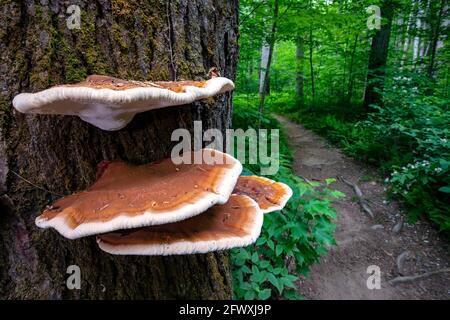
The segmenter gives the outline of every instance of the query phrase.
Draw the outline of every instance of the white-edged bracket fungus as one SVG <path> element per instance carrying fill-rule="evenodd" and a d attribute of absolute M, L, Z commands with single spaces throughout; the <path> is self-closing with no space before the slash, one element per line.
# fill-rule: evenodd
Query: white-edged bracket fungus
<path fill-rule="evenodd" d="M 165 224 L 190 218 L 203 212 L 215 204 L 223 204 L 227 202 L 242 170 L 242 165 L 238 160 L 224 153 L 210 149 L 203 149 L 196 152 L 204 159 L 222 160 L 219 164 L 208 164 L 204 161 L 200 164 L 184 164 L 176 165 L 170 158 L 160 161 L 138 166 L 130 165 L 120 161 L 113 161 L 104 165 L 95 183 L 85 191 L 73 194 L 59 199 L 36 218 L 36 225 L 42 228 L 55 228 L 60 234 L 71 239 L 123 229 L 127 229 L 153 225 Z M 194 152 L 190 152 L 191 159 L 199 155 Z"/>
<path fill-rule="evenodd" d="M 255 176 L 240 176 L 233 192 L 234 194 L 247 195 L 258 203 L 263 213 L 267 213 L 275 211 L 282 210 L 293 194 L 292 189 L 287 185 L 283 183 L 274 181 L 265 177 Z"/>
<path fill-rule="evenodd" d="M 203 253 L 214 251 L 246 246 L 254 243 L 259 236 L 263 222 L 263 214 L 256 202 L 247 196 L 239 195 L 231 195 L 228 202 L 223 205 L 216 205 L 205 212 L 192 218 L 175 223 L 141 228 L 133 230 L 122 230 L 97 236 L 97 241 L 100 248 L 109 253 L 123 255 L 169 255 Z"/>
<path fill-rule="evenodd" d="M 14 108 L 23 113 L 44 114 L 76 115 L 85 121 L 103 130 L 112 131 L 124 128 L 133 118 L 138 113 L 164 107 L 187 104 L 222 93 L 233 90 L 235 84 L 230 80 L 223 77 L 214 77 L 205 81 L 154 82 L 146 81 L 129 81 L 107 76 L 91 75 L 83 81 L 75 84 L 60 85 L 35 93 L 22 93 L 16 96 L 13 101 Z"/>

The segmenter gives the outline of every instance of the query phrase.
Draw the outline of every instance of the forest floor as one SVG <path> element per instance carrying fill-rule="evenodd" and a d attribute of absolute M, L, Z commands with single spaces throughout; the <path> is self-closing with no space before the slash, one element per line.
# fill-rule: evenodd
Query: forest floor
<path fill-rule="evenodd" d="M 280 116 L 276 116 L 283 126 L 294 155 L 294 168 L 297 175 L 312 180 L 322 181 L 326 178 L 343 177 L 346 181 L 358 185 L 375 217 L 371 218 L 362 210 L 352 187 L 338 179 L 332 186 L 346 194 L 345 198 L 335 201 L 333 205 L 337 211 L 337 228 L 335 234 L 337 245 L 330 248 L 330 252 L 321 259 L 320 263 L 314 265 L 308 277 L 301 279 L 298 284 L 299 292 L 307 299 L 450 299 L 450 272 L 439 273 L 422 279 L 404 283 L 390 284 L 388 281 L 401 275 L 406 276 L 415 275 L 450 267 L 450 244 L 439 237 L 435 229 L 425 221 L 420 221 L 415 224 L 402 223 L 403 217 L 399 204 L 395 201 L 387 202 L 383 181 L 376 169 L 345 156 L 339 149 L 332 146 L 323 138 L 299 125 Z M 368 276 L 367 268 L 372 265 L 379 266 L 381 273 L 381 289 L 368 290 L 367 283 Z"/>

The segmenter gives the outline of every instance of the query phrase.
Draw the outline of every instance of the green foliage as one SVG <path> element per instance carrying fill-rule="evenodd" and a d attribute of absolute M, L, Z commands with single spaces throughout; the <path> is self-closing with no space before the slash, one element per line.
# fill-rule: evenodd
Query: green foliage
<path fill-rule="evenodd" d="M 287 183 L 295 193 L 283 211 L 266 214 L 262 232 L 255 245 L 249 247 L 232 250 L 234 293 L 235 299 L 266 299 L 273 298 L 296 299 L 302 298 L 297 293 L 295 282 L 300 274 L 306 275 L 311 264 L 317 262 L 321 254 L 326 253 L 328 246 L 335 244 L 333 234 L 335 227 L 336 211 L 329 205 L 333 199 L 343 196 L 340 192 L 330 189 L 329 185 L 334 181 L 329 179 L 324 185 L 314 182 L 305 181 L 294 175 L 291 168 L 292 156 L 283 134 L 280 138 L 280 169 L 278 173 L 270 178 Z M 246 98 L 238 96 L 235 100 L 235 107 L 232 125 L 236 128 L 248 129 L 257 123 L 258 115 L 256 108 L 246 106 Z M 279 123 L 272 117 L 267 115 L 262 118 L 262 128 L 280 128 Z M 245 165 L 245 174 L 259 174 L 260 165 Z M 290 262 L 294 267 L 290 269 Z"/>
<path fill-rule="evenodd" d="M 429 95 L 433 84 L 425 78 L 412 74 L 405 75 L 393 77 L 393 83 L 386 87 L 383 93 L 384 99 L 384 107 L 377 106 L 378 112 L 371 114 L 365 124 L 378 133 L 377 139 L 381 142 L 388 143 L 397 151 L 397 159 L 391 162 L 391 176 L 385 180 L 390 184 L 392 193 L 403 199 L 410 208 L 410 216 L 416 220 L 422 213 L 426 215 L 443 230 L 450 231 L 450 197 L 447 189 L 450 184 L 450 115 L 449 100 L 435 95 Z"/>
<path fill-rule="evenodd" d="M 423 77 L 409 73 L 395 76 L 383 92 L 383 106 L 374 106 L 377 111 L 369 114 L 365 120 L 359 120 L 357 113 L 351 117 L 334 112 L 319 110 L 313 113 L 304 111 L 289 114 L 292 119 L 303 123 L 308 127 L 325 136 L 330 140 L 340 145 L 346 153 L 355 158 L 379 166 L 382 172 L 390 177 L 385 178 L 392 195 L 402 200 L 408 207 L 409 217 L 413 221 L 422 216 L 426 216 L 443 231 L 450 231 L 450 120 L 449 99 L 429 94 L 434 84 Z"/>
<path fill-rule="evenodd" d="M 449 71 L 448 26 L 444 23 L 447 10 L 441 1 L 381 0 L 319 1 L 279 0 L 279 20 L 270 72 L 269 87 L 265 101 L 264 111 L 282 113 L 323 135 L 340 146 L 350 156 L 380 167 L 382 173 L 389 177 L 386 181 L 392 195 L 403 200 L 413 220 L 424 214 L 443 231 L 450 231 L 449 128 Z M 255 247 L 233 251 L 235 297 L 260 299 L 272 297 L 297 298 L 285 259 L 295 261 L 296 273 L 307 273 L 308 268 L 331 243 L 333 211 L 328 211 L 331 196 L 340 196 L 324 186 L 309 183 L 293 176 L 290 168 L 291 156 L 282 136 L 280 151 L 282 162 L 280 173 L 274 178 L 288 183 L 295 191 L 294 197 L 282 213 L 267 215 L 262 234 Z M 236 85 L 234 126 L 244 128 L 257 123 L 258 113 L 252 106 L 258 105 L 259 71 L 262 45 L 270 34 L 274 1 L 242 0 L 240 4 L 240 55 Z M 369 30 L 366 23 L 370 15 L 365 9 L 371 5 L 391 3 L 395 6 L 386 66 L 377 70 L 379 90 L 383 90 L 381 103 L 370 110 L 361 106 L 367 92 L 368 78 L 370 57 L 383 55 L 384 49 L 371 43 L 378 30 Z M 279 125 L 268 115 L 261 120 L 264 127 L 275 128 Z M 246 166 L 247 173 L 259 173 L 259 165 Z M 389 26 L 387 18 L 383 16 L 382 25 Z"/>

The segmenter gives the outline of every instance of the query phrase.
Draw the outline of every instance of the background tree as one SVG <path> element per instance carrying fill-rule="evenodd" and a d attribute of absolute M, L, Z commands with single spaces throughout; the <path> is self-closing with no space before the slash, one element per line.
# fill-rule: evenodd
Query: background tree
<path fill-rule="evenodd" d="M 443 16 L 446 4 L 446 0 L 441 0 L 438 4 L 435 10 L 429 10 L 434 13 L 431 19 L 431 31 L 430 40 L 427 47 L 429 48 L 429 62 L 427 72 L 428 77 L 432 79 L 434 75 L 435 62 L 437 49 L 440 39 L 440 31 L 441 29 Z"/>
<path fill-rule="evenodd" d="M 78 117 L 26 115 L 12 111 L 11 101 L 16 94 L 41 90 L 53 85 L 78 81 L 90 74 L 102 74 L 139 80 L 160 80 L 203 79 L 211 66 L 218 66 L 224 76 L 234 79 L 237 57 L 237 1 L 206 0 L 178 1 L 77 1 L 81 10 L 81 29 L 71 29 L 66 26 L 67 2 L 2 2 L 0 36 L 0 174 L 0 298 L 115 298 L 140 299 L 173 298 L 209 299 L 231 297 L 231 289 L 227 253 L 220 252 L 198 255 L 163 257 L 112 256 L 99 250 L 93 237 L 71 241 L 50 230 L 39 230 L 34 223 L 34 219 L 44 207 L 64 194 L 69 194 L 85 188 L 94 182 L 96 164 L 105 159 L 121 159 L 138 165 L 170 156 L 171 148 L 171 131 L 180 127 L 192 130 L 193 120 L 203 120 L 203 129 L 214 128 L 225 129 L 230 125 L 231 103 L 230 96 L 226 95 L 182 107 L 173 107 L 140 114 L 124 129 L 117 132 L 104 132 L 82 121 Z M 67 267 L 74 264 L 81 268 L 82 290 L 68 290 L 65 284 Z"/>
<path fill-rule="evenodd" d="M 369 108 L 371 104 L 378 104 L 381 100 L 381 95 L 380 91 L 384 87 L 385 68 L 387 64 L 389 45 L 391 29 L 395 6 L 393 1 L 389 0 L 386 0 L 381 2 L 381 17 L 383 21 L 379 30 L 378 29 L 373 37 L 369 56 L 367 80 L 366 81 L 367 85 L 365 93 L 364 104 L 365 108 Z"/>
<path fill-rule="evenodd" d="M 261 53 L 260 76 L 260 82 L 259 93 L 260 97 L 259 110 L 260 115 L 263 113 L 266 94 L 270 89 L 269 84 L 270 74 L 270 70 L 272 59 L 276 38 L 277 27 L 279 16 L 279 0 L 274 0 L 273 5 L 273 13 L 271 27 L 269 32 L 267 36 L 262 45 Z"/>
<path fill-rule="evenodd" d="M 303 67 L 304 59 L 304 41 L 302 35 L 298 35 L 297 37 L 296 44 L 296 93 L 297 99 L 300 105 L 304 105 L 304 70 L 303 72 L 304 65 Z"/>

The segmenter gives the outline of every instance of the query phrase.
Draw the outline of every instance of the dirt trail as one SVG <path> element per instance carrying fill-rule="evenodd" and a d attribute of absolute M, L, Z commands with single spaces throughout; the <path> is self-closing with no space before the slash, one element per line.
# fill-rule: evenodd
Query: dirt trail
<path fill-rule="evenodd" d="M 334 188 L 344 192 L 347 196 L 334 204 L 338 214 L 336 234 L 337 246 L 331 248 L 330 253 L 321 259 L 321 263 L 314 265 L 309 276 L 299 282 L 299 292 L 308 299 L 450 299 L 450 273 L 445 273 L 408 283 L 393 285 L 389 284 L 389 280 L 399 276 L 398 266 L 396 260 L 400 254 L 406 251 L 404 262 L 401 266 L 402 275 L 412 275 L 444 268 L 450 266 L 450 244 L 440 239 L 435 230 L 425 221 L 412 225 L 404 223 L 401 231 L 396 233 L 392 230 L 402 218 L 398 204 L 394 202 L 387 203 L 382 180 L 376 170 L 347 157 L 338 149 L 329 145 L 326 140 L 299 125 L 277 115 L 277 117 L 284 127 L 295 156 L 294 167 L 297 175 L 314 180 L 322 180 L 326 178 L 341 176 L 360 187 L 364 196 L 374 214 L 374 220 L 362 211 L 352 188 L 340 181 L 334 183 Z M 368 277 L 367 268 L 372 265 L 380 266 L 381 275 L 381 289 L 369 290 L 366 283 Z"/>

